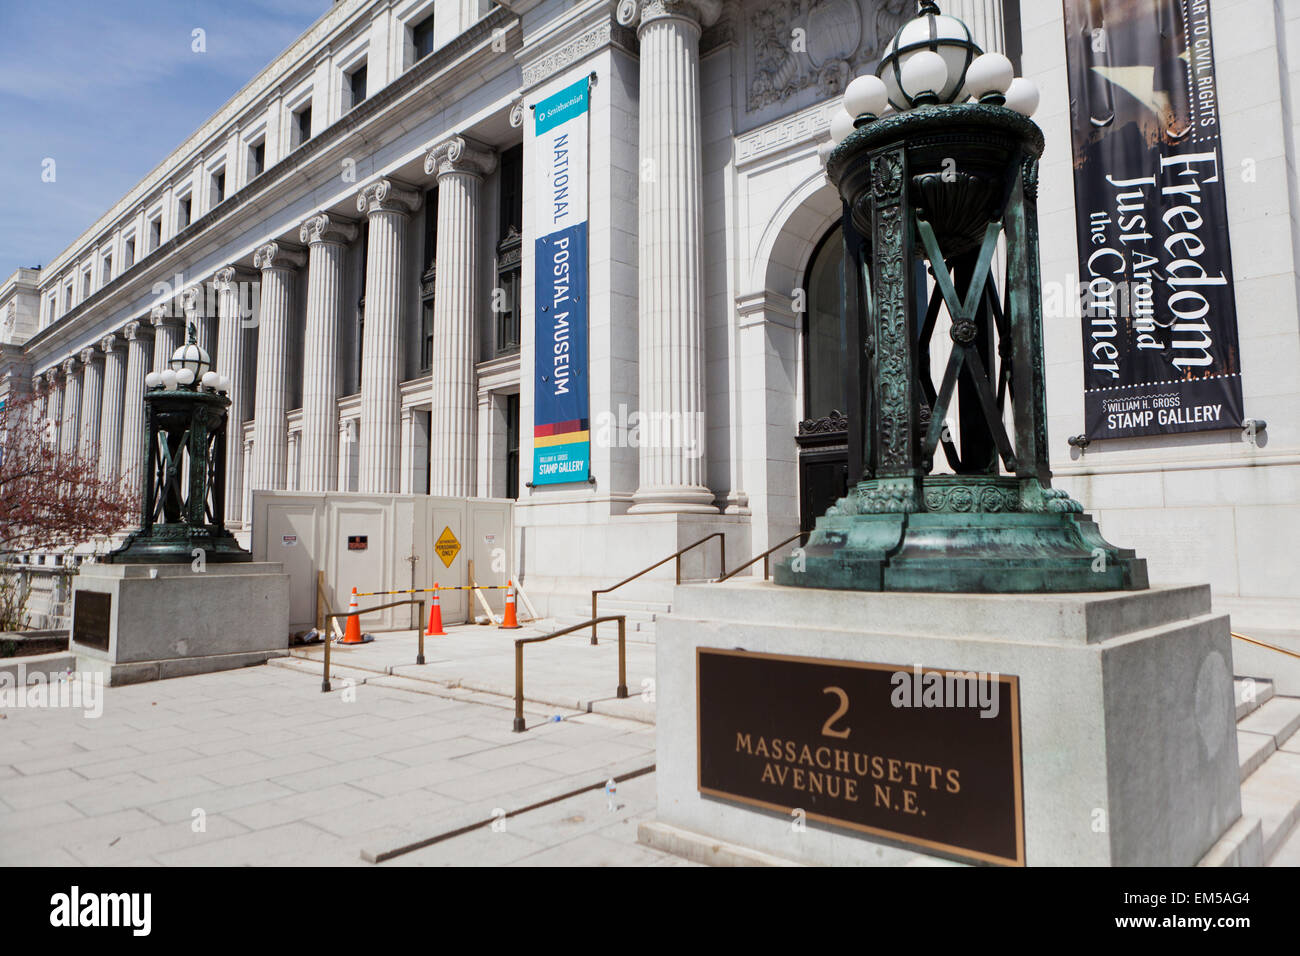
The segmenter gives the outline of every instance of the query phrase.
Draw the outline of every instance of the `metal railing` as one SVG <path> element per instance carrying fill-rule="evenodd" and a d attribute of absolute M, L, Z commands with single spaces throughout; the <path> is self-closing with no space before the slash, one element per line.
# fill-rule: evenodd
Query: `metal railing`
<path fill-rule="evenodd" d="M 594 628 L 597 624 L 610 621 L 618 621 L 618 684 L 616 690 L 617 699 L 626 699 L 628 695 L 626 680 L 626 615 L 611 615 L 582 622 L 556 631 L 546 635 L 515 640 L 515 711 L 512 732 L 522 732 L 526 730 L 523 714 L 524 691 L 523 686 L 523 648 L 525 644 L 544 642 L 582 629 L 590 625 Z"/>
<path fill-rule="evenodd" d="M 424 599 L 415 599 L 385 604 L 370 608 L 334 613 L 325 616 L 324 640 L 322 692 L 330 692 L 330 662 L 332 641 L 329 635 L 329 625 L 331 620 L 355 616 L 399 606 L 418 605 L 419 609 L 417 621 L 423 620 L 425 603 Z M 424 644 L 425 633 L 423 627 L 417 626 L 418 640 L 418 651 L 415 664 L 425 665 Z"/>
<path fill-rule="evenodd" d="M 591 604 L 592 612 L 590 644 L 597 645 L 597 622 L 604 619 L 600 618 L 597 605 L 598 595 L 608 593 L 675 559 L 676 584 L 681 585 L 681 557 L 687 552 L 707 542 L 713 538 L 718 538 L 720 543 L 720 571 L 725 577 L 726 571 L 725 548 L 725 537 L 723 532 L 714 532 L 683 548 L 661 560 L 637 572 L 614 585 L 605 588 L 592 590 Z"/>
<path fill-rule="evenodd" d="M 763 560 L 763 581 L 767 580 L 770 575 L 769 564 L 770 555 L 792 542 L 806 537 L 811 534 L 811 530 L 801 532 L 783 541 L 759 555 L 758 555 L 719 578 L 717 583 L 727 580 L 743 570 L 751 566 L 759 560 Z"/>
<path fill-rule="evenodd" d="M 1267 649 L 1295 658 L 1300 659 L 1300 654 L 1294 652 L 1280 647 L 1257 640 L 1235 632 L 1230 632 L 1232 637 L 1247 643 Z"/>

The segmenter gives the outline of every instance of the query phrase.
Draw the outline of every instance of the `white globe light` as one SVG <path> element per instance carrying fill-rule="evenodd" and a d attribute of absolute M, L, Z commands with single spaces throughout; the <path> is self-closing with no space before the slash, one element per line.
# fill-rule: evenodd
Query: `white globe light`
<path fill-rule="evenodd" d="M 973 61 L 967 72 L 965 93 L 978 99 L 991 93 L 1004 94 L 1010 86 L 1014 78 L 1014 68 L 1012 62 L 1004 54 L 994 52 L 981 55 Z"/>
<path fill-rule="evenodd" d="M 169 369 L 159 374 L 162 384 L 166 389 L 170 390 L 175 388 L 177 384 L 177 379 L 176 372 Z"/>
<path fill-rule="evenodd" d="M 215 371 L 208 371 L 202 376 L 201 383 L 204 387 L 215 390 L 221 377 Z"/>
<path fill-rule="evenodd" d="M 183 368 L 175 372 L 175 377 L 178 384 L 183 385 L 188 385 L 194 382 L 195 374 L 191 368 Z"/>
<path fill-rule="evenodd" d="M 1005 106 L 1027 117 L 1032 116 L 1039 106 L 1040 94 L 1037 85 L 1031 80 L 1023 78 L 1014 78 L 1007 90 L 1005 96 Z"/>
<path fill-rule="evenodd" d="M 948 67 L 943 57 L 936 52 L 924 50 L 913 55 L 902 67 L 900 89 L 910 102 L 914 103 L 920 97 L 931 95 L 942 99 L 942 93 L 948 82 Z"/>
<path fill-rule="evenodd" d="M 161 385 L 162 383 L 161 375 L 156 372 L 148 372 L 145 377 L 145 385 L 149 388 L 155 388 Z"/>
<path fill-rule="evenodd" d="M 837 144 L 847 137 L 854 129 L 854 117 L 842 109 L 835 113 L 830 122 L 830 131 L 832 139 Z"/>
<path fill-rule="evenodd" d="M 857 77 L 848 84 L 843 97 L 844 106 L 849 115 L 856 117 L 866 115 L 878 117 L 888 105 L 888 93 L 885 83 L 875 75 L 866 74 Z"/>
<path fill-rule="evenodd" d="M 972 60 L 983 52 L 974 41 L 967 25 L 958 18 L 941 14 L 933 4 L 926 4 L 918 16 L 904 24 L 889 42 L 882 54 L 877 74 L 886 84 L 889 100 L 896 110 L 907 110 L 912 104 L 902 81 L 902 70 L 910 60 L 924 52 L 936 52 L 946 63 L 946 83 L 933 91 L 942 103 L 955 102 L 963 88 L 967 69 Z"/>

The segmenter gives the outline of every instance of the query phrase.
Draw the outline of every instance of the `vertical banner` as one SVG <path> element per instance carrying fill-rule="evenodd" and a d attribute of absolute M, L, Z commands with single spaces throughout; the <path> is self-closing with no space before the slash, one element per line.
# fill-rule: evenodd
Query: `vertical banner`
<path fill-rule="evenodd" d="M 588 378 L 587 371 L 588 197 L 589 77 L 584 78 L 534 106 L 535 195 L 541 211 L 541 226 L 535 248 L 535 397 L 533 485 L 587 481 L 590 463 Z"/>
<path fill-rule="evenodd" d="M 1087 437 L 1114 438 L 1240 427 L 1243 419 L 1242 388 L 1211 26 L 1208 0 L 1064 0 L 1079 257 Z"/>

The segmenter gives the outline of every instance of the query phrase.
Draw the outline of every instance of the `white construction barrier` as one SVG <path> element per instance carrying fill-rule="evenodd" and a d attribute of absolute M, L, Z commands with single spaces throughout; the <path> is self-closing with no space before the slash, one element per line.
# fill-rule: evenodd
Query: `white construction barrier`
<path fill-rule="evenodd" d="M 363 593 L 431 587 L 435 582 L 447 586 L 469 585 L 471 560 L 478 585 L 505 585 L 514 575 L 513 500 L 331 492 L 323 493 L 257 491 L 253 493 L 251 547 L 256 561 L 279 561 L 290 578 L 290 629 L 295 632 L 316 626 L 317 571 L 324 572 L 325 594 L 333 612 L 345 611 L 352 587 Z M 441 603 L 445 623 L 462 623 L 482 613 L 468 590 L 443 591 Z M 410 627 L 412 608 L 400 607 L 361 616 L 363 631 L 401 630 Z M 485 590 L 485 595 L 495 614 L 502 613 L 504 590 Z M 400 600 L 402 596 L 362 599 L 361 606 Z"/>

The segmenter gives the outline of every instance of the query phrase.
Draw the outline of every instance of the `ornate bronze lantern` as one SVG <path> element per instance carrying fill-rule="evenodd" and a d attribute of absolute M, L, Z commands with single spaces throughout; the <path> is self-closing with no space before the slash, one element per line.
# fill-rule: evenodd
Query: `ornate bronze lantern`
<path fill-rule="evenodd" d="M 838 143 L 828 157 L 827 174 L 843 197 L 849 339 L 862 344 L 858 395 L 848 415 L 863 473 L 851 476 L 849 494 L 819 518 L 806 548 L 780 563 L 775 580 L 784 585 L 849 589 L 963 592 L 1052 592 L 1146 588 L 1146 562 L 1107 542 L 1078 502 L 1050 484 L 1037 224 L 1038 163 L 1044 147 L 1042 131 L 1028 117 L 1038 102 L 1032 83 L 1011 79 L 1009 62 L 999 54 L 983 55 L 954 29 L 953 47 L 942 52 L 909 39 L 940 12 L 934 2 L 923 2 L 919 19 L 902 27 L 880 69 L 894 84 L 872 77 L 857 77 L 844 94 L 852 113 L 831 123 Z M 950 319 L 951 353 L 937 384 L 931 370 L 931 342 L 944 306 Z M 1000 238 L 1006 239 L 1002 293 L 994 267 Z M 952 473 L 934 474 L 935 454 L 942 454 Z M 885 98 L 902 103 L 902 111 L 885 112 Z"/>
<path fill-rule="evenodd" d="M 168 369 L 147 374 L 144 410 L 147 439 L 142 474 L 140 528 L 129 535 L 123 545 L 103 559 L 110 563 L 192 563 L 200 554 L 205 562 L 250 562 L 253 555 L 242 549 L 224 524 L 226 438 L 229 382 L 211 370 L 210 356 L 197 344 L 194 326 L 189 324 L 186 343 L 175 351 Z"/>

